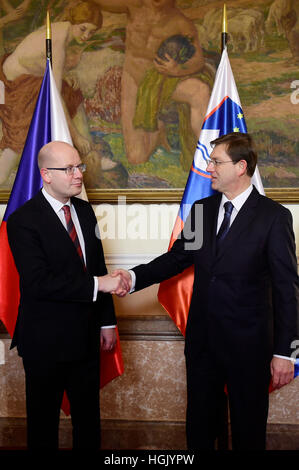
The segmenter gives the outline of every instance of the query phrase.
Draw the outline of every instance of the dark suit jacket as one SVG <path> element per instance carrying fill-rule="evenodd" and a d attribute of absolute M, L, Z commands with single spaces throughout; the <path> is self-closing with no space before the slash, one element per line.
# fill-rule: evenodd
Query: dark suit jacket
<path fill-rule="evenodd" d="M 261 196 L 255 187 L 235 219 L 217 255 L 216 252 L 216 236 L 218 212 L 222 194 L 217 194 L 197 202 L 193 205 L 189 217 L 193 228 L 202 228 L 195 221 L 196 207 L 201 203 L 203 207 L 203 243 L 201 249 L 187 250 L 183 247 L 186 241 L 184 236 L 175 242 L 171 250 L 146 265 L 141 265 L 134 268 L 136 276 L 136 291 L 154 283 L 158 283 L 180 272 L 194 263 L 194 284 L 186 331 L 186 343 L 185 350 L 187 358 L 195 361 L 200 352 L 209 351 L 229 361 L 241 359 L 245 361 L 262 360 L 269 361 L 273 354 L 291 356 L 291 343 L 298 333 L 298 284 L 297 264 L 291 214 L 286 208 L 268 198 Z"/>
<path fill-rule="evenodd" d="M 96 236 L 96 218 L 90 205 L 78 198 L 71 198 L 79 219 L 85 243 L 87 271 L 85 270 L 74 245 L 63 225 L 41 192 L 40 192 L 10 216 L 7 223 L 8 239 L 20 277 L 20 303 L 17 323 L 12 347 L 17 345 L 19 354 L 25 359 L 34 359 L 38 358 L 65 361 L 83 359 L 91 352 L 97 350 L 99 342 L 99 333 L 101 325 L 111 325 L 116 323 L 112 298 L 109 294 L 98 294 L 97 301 L 93 302 L 94 281 L 93 276 L 101 276 L 107 273 L 101 242 Z"/>

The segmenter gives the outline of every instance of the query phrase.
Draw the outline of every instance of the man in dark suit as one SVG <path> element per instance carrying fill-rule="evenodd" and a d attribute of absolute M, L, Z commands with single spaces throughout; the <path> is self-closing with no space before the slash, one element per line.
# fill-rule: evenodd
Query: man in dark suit
<path fill-rule="evenodd" d="M 17 346 L 18 352 L 23 359 L 26 381 L 27 437 L 29 448 L 58 448 L 59 412 L 65 389 L 70 403 L 73 430 L 73 448 L 98 448 L 100 441 L 99 385 L 99 348 L 112 349 L 116 341 L 115 327 L 116 321 L 112 298 L 108 292 L 122 294 L 122 282 L 120 277 L 112 278 L 107 273 L 101 241 L 96 235 L 97 220 L 89 203 L 75 197 L 81 193 L 84 167 L 77 152 L 71 145 L 61 142 L 50 142 L 39 151 L 38 160 L 43 186 L 42 190 L 9 217 L 7 225 L 8 238 L 20 279 L 20 302 L 16 328 L 11 347 Z"/>
<path fill-rule="evenodd" d="M 250 135 L 241 133 L 233 133 L 216 139 L 207 169 L 212 179 L 212 188 L 219 193 L 195 203 L 192 208 L 186 225 L 193 234 L 193 242 L 184 230 L 169 252 L 162 255 L 146 265 L 137 266 L 130 272 L 118 270 L 115 275 L 122 274 L 136 291 L 173 276 L 194 264 L 194 278 L 193 293 L 187 322 L 185 349 L 187 376 L 187 441 L 189 449 L 213 449 L 220 422 L 224 388 L 227 384 L 230 413 L 233 449 L 265 449 L 265 444 L 268 409 L 268 394 L 271 377 L 274 388 L 278 388 L 290 382 L 294 375 L 294 362 L 292 356 L 292 342 L 298 333 L 298 279 L 294 237 L 291 213 L 281 205 L 259 194 L 251 182 L 257 159 Z M 200 204 L 203 210 L 202 222 L 198 217 Z M 197 245 L 202 238 L 202 246 Z"/>

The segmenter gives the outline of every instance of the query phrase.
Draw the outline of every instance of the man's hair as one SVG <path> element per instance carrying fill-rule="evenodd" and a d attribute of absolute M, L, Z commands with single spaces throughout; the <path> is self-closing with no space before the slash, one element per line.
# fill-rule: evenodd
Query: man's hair
<path fill-rule="evenodd" d="M 247 133 L 234 132 L 222 136 L 210 142 L 212 146 L 216 146 L 222 144 L 226 144 L 226 152 L 231 158 L 234 163 L 236 163 L 241 160 L 245 160 L 247 163 L 247 173 L 250 177 L 253 176 L 257 162 L 257 154 L 254 148 L 253 138 Z"/>

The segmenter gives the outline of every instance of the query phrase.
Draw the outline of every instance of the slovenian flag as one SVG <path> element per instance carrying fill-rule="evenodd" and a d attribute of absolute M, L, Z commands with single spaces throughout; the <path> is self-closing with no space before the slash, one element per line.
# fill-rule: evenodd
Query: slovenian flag
<path fill-rule="evenodd" d="M 217 72 L 206 115 L 198 141 L 193 161 L 182 199 L 179 211 L 171 237 L 169 250 L 183 228 L 194 201 L 213 195 L 214 191 L 211 187 L 211 176 L 206 170 L 208 160 L 212 151 L 210 142 L 222 135 L 234 132 L 247 132 L 246 124 L 226 48 L 224 48 Z M 194 268 L 192 266 L 181 273 L 161 283 L 158 292 L 158 300 L 166 310 L 184 336 L 192 293 L 194 274 Z M 260 193 L 264 194 L 263 186 L 257 167 L 252 179 L 252 181 Z"/>
<path fill-rule="evenodd" d="M 42 146 L 51 141 L 62 141 L 73 145 L 61 101 L 51 69 L 50 61 L 48 58 L 45 72 L 32 119 L 9 200 L 0 229 L 0 319 L 5 326 L 10 336 L 13 337 L 18 313 L 18 308 L 20 296 L 19 291 L 19 277 L 8 242 L 6 225 L 8 216 L 28 200 L 35 196 L 42 186 L 42 181 L 37 162 L 37 155 Z M 113 352 L 101 351 L 101 387 L 123 373 L 124 369 L 118 333 L 117 331 L 117 345 Z M 69 405 L 65 396 L 62 407 L 66 414 L 69 414 Z M 82 198 L 87 199 L 84 188 L 81 194 Z"/>
<path fill-rule="evenodd" d="M 200 135 L 189 175 L 169 245 L 169 251 L 182 229 L 192 206 L 195 201 L 212 195 L 214 191 L 211 187 L 211 176 L 206 170 L 208 160 L 212 151 L 210 142 L 222 135 L 234 132 L 248 132 L 236 85 L 230 64 L 226 48 L 224 48 L 219 66 L 217 70 L 214 84 L 205 118 Z M 178 328 L 184 336 L 192 293 L 194 276 L 194 269 L 192 265 L 181 273 L 161 283 L 158 292 L 158 300 L 168 313 Z M 257 166 L 251 181 L 260 193 L 265 194 Z M 295 377 L 299 375 L 299 358 L 295 364 Z"/>

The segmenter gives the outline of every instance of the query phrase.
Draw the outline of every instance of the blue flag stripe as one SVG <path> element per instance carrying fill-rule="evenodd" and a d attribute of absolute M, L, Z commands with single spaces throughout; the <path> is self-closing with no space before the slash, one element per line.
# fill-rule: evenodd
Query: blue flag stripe
<path fill-rule="evenodd" d="M 42 185 L 42 182 L 37 162 L 37 156 L 39 151 L 42 146 L 51 141 L 51 124 L 50 101 L 49 61 L 47 61 L 46 69 L 38 97 L 32 120 L 29 129 L 15 180 L 8 203 L 3 220 L 7 221 L 9 215 L 31 198 L 38 192 Z"/>

